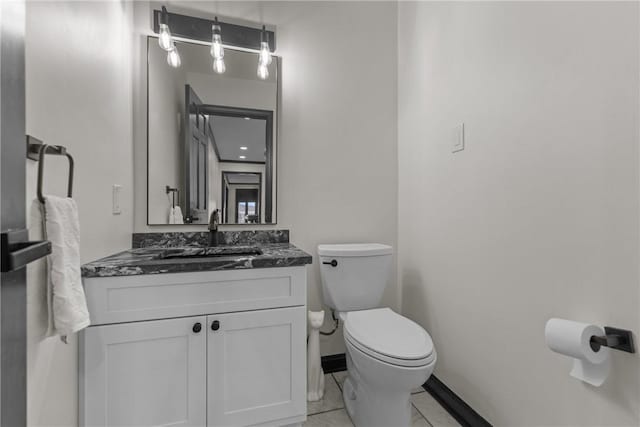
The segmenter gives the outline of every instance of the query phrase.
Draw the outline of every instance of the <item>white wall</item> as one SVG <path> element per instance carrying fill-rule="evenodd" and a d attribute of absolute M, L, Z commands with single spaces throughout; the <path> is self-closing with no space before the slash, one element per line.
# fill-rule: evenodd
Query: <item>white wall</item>
<path fill-rule="evenodd" d="M 131 53 L 131 5 L 119 1 L 97 2 L 42 2 L 28 1 L 26 12 L 26 132 L 49 143 L 64 145 L 75 158 L 74 198 L 79 206 L 81 226 L 81 258 L 86 262 L 130 247 L 133 224 L 133 195 Z M 28 421 L 31 426 L 77 425 L 77 337 L 71 337 L 67 346 L 55 338 L 40 340 L 42 312 L 37 304 L 44 291 L 44 281 L 32 266 L 28 276 Z M 46 157 L 45 193 L 64 195 L 66 190 L 67 163 L 63 158 Z M 37 163 L 27 160 L 27 203 L 29 207 L 35 195 Z M 112 184 L 123 185 L 121 204 L 122 215 L 111 215 Z"/>
<path fill-rule="evenodd" d="M 315 255 L 317 244 L 333 242 L 381 242 L 396 246 L 397 223 L 396 70 L 396 2 L 166 2 L 169 10 L 185 10 L 193 15 L 208 16 L 196 10 L 207 10 L 220 16 L 270 24 L 277 27 L 277 54 L 283 56 L 278 148 L 277 228 L 290 228 L 293 243 Z M 135 131 L 136 197 L 135 232 L 204 230 L 204 226 L 152 227 L 146 225 L 146 109 L 142 97 L 137 95 L 134 122 L 139 124 Z M 146 52 L 143 41 L 150 28 L 149 5 L 138 1 L 135 5 L 137 30 L 140 34 L 136 39 L 135 93 L 139 94 L 146 85 L 144 77 Z M 322 304 L 319 268 L 315 260 L 308 270 L 308 301 L 310 309 L 319 309 Z M 323 355 L 344 352 L 341 334 L 323 339 L 321 348 Z M 397 308 L 397 288 L 390 285 L 383 303 Z"/>
<path fill-rule="evenodd" d="M 571 361 L 546 349 L 543 332 L 546 319 L 556 316 L 640 331 L 638 258 L 639 208 L 639 3 L 580 2 L 400 3 L 398 24 L 399 232 L 399 275 L 402 285 L 403 312 L 430 330 L 439 355 L 435 374 L 496 426 L 638 425 L 640 421 L 640 360 L 638 354 L 614 352 L 611 377 L 601 388 L 590 387 L 568 376 Z M 455 126 L 463 121 L 466 127 L 467 149 L 457 154 L 451 154 Z"/>

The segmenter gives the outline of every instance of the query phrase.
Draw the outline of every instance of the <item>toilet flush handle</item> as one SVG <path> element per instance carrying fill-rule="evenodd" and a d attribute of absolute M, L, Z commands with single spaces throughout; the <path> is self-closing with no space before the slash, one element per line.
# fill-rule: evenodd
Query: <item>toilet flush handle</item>
<path fill-rule="evenodd" d="M 332 267 L 336 267 L 338 264 L 337 260 L 334 259 L 330 261 L 323 261 L 322 263 L 327 265 L 331 265 Z"/>

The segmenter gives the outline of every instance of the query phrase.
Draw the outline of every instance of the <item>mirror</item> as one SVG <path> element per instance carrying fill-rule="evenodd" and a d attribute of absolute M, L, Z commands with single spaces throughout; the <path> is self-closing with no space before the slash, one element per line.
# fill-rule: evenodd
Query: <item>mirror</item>
<path fill-rule="evenodd" d="M 263 81 L 257 77 L 258 53 L 225 48 L 226 71 L 220 75 L 213 71 L 209 45 L 183 42 L 175 42 L 181 58 L 181 67 L 175 68 L 168 65 L 166 52 L 160 48 L 156 37 L 147 37 L 148 129 L 148 224 L 208 224 L 211 213 L 217 208 L 221 224 L 272 224 L 276 222 L 276 143 L 279 58 L 275 57 L 269 68 L 269 77 Z"/>

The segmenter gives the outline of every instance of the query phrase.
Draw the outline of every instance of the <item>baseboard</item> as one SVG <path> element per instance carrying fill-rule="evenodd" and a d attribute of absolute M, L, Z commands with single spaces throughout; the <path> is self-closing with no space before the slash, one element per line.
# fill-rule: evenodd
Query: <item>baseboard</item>
<path fill-rule="evenodd" d="M 340 353 L 342 354 L 338 354 L 323 356 L 321 358 L 321 363 L 324 373 L 330 373 L 344 371 L 347 369 L 346 364 L 346 357 L 344 353 Z"/>
<path fill-rule="evenodd" d="M 481 416 L 434 375 L 433 374 L 423 386 L 424 389 L 432 395 L 434 399 L 438 401 L 444 409 L 448 411 L 463 427 L 492 427 L 490 423 Z M 338 372 L 346 370 L 346 355 L 343 353 L 321 357 L 322 370 L 326 373 Z"/>
<path fill-rule="evenodd" d="M 433 374 L 422 387 L 433 396 L 441 405 L 445 409 L 464 427 L 492 427 L 490 423 L 481 416 Z"/>

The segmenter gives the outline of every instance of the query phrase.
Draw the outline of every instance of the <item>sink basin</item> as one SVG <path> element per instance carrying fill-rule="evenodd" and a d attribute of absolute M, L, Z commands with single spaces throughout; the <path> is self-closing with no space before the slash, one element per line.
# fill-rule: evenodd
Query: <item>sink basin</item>
<path fill-rule="evenodd" d="M 236 246 L 229 246 L 225 247 L 212 247 L 190 248 L 174 248 L 165 250 L 160 254 L 159 258 L 163 259 L 184 258 L 199 258 L 220 257 L 251 256 L 260 255 L 263 253 L 258 247 Z"/>

